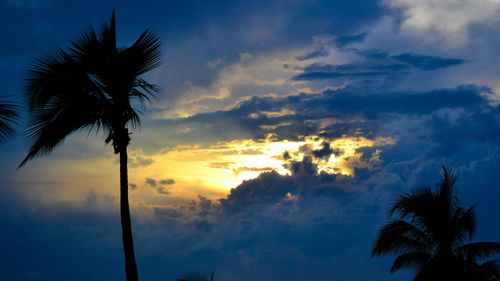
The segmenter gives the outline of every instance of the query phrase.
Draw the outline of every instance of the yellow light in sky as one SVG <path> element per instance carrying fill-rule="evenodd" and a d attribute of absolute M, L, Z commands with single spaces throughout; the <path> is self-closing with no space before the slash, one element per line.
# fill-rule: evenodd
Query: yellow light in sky
<path fill-rule="evenodd" d="M 136 159 L 147 159 L 150 165 L 130 165 L 129 182 L 138 187 L 131 192 L 136 204 L 163 205 L 182 203 L 202 195 L 210 199 L 218 199 L 226 196 L 230 189 L 236 187 L 245 180 L 256 178 L 263 172 L 274 170 L 283 175 L 292 174 L 287 167 L 291 161 L 300 161 L 314 151 L 322 149 L 324 141 L 329 143 L 334 152 L 329 158 L 312 158 L 319 172 L 354 176 L 354 168 L 371 168 L 379 162 L 380 147 L 393 144 L 395 139 L 387 138 L 368 139 L 363 137 L 343 137 L 335 139 L 327 139 L 316 136 L 304 136 L 294 140 L 279 140 L 271 134 L 263 140 L 234 140 L 207 146 L 193 145 L 179 145 L 173 149 L 152 155 L 145 155 L 142 150 L 130 150 L 130 164 Z M 85 198 L 89 190 L 97 192 L 101 195 L 111 195 L 117 198 L 118 168 L 116 164 L 116 156 L 102 148 L 103 156 L 98 159 L 92 159 L 92 164 L 81 159 L 54 162 L 56 166 L 40 174 L 39 179 L 49 181 L 55 178 L 59 179 L 58 188 L 53 188 L 51 193 L 44 189 L 39 192 L 32 192 L 34 196 L 38 196 L 71 202 Z M 174 179 L 175 183 L 162 186 L 162 193 L 157 188 L 146 184 L 146 178 L 160 180 Z M 369 155 L 365 155 L 358 149 L 377 146 L 377 150 Z M 283 156 L 286 151 L 288 156 L 287 161 Z"/>
<path fill-rule="evenodd" d="M 288 161 L 300 161 L 314 150 L 320 150 L 326 141 L 336 152 L 328 158 L 314 160 L 319 172 L 325 172 L 331 174 L 353 175 L 353 168 L 358 167 L 368 168 L 379 160 L 378 157 L 379 151 L 374 152 L 369 160 L 361 159 L 363 155 L 357 150 L 360 148 L 393 144 L 395 140 L 388 138 L 369 139 L 362 137 L 344 137 L 332 140 L 328 140 L 317 136 L 302 136 L 299 141 L 276 140 L 271 133 L 267 138 L 262 140 L 236 140 L 218 143 L 209 147 L 191 146 L 179 146 L 175 149 L 166 152 L 160 155 L 153 156 L 154 164 L 150 166 L 140 168 L 142 172 L 132 174 L 155 178 L 175 178 L 176 184 L 170 188 L 173 194 L 182 194 L 194 196 L 201 193 L 205 194 L 209 191 L 222 195 L 230 189 L 235 187 L 245 180 L 256 178 L 260 173 L 273 170 L 283 175 L 292 173 L 284 166 L 288 163 L 283 157 L 284 153 L 288 152 L 289 157 Z M 139 182 L 145 180 L 133 179 Z"/>

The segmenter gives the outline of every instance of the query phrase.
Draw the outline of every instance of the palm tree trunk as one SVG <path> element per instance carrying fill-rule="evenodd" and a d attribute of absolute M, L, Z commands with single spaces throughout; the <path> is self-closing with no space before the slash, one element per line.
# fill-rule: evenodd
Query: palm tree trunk
<path fill-rule="evenodd" d="M 125 259 L 126 281 L 138 281 L 138 274 L 134 250 L 132 232 L 130 212 L 129 208 L 128 189 L 127 147 L 126 144 L 120 148 L 120 209 L 122 232 L 122 239 Z"/>

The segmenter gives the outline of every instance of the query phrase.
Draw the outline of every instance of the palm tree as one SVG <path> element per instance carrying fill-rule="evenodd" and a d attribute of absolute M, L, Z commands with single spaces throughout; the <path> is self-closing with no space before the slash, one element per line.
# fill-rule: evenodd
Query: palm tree
<path fill-rule="evenodd" d="M 18 118 L 17 110 L 17 106 L 11 103 L 5 101 L 3 97 L 0 97 L 0 141 L 1 141 L 5 140 L 8 136 L 14 132 L 12 126 L 17 118 Z"/>
<path fill-rule="evenodd" d="M 476 228 L 476 220 L 473 207 L 463 209 L 455 194 L 454 187 L 457 178 L 451 170 L 443 166 L 441 180 L 435 189 L 428 187 L 399 196 L 390 209 L 390 216 L 394 217 L 390 223 L 380 229 L 378 236 L 372 251 L 372 256 L 379 256 L 391 254 L 397 255 L 390 271 L 395 272 L 402 268 L 409 267 L 415 268 L 417 273 L 413 281 L 439 281 L 443 280 L 466 281 L 487 281 L 500 280 L 500 269 L 495 260 L 479 263 L 480 259 L 491 257 L 500 253 L 500 242 L 480 242 L 464 244 L 464 242 L 471 240 Z"/>
<path fill-rule="evenodd" d="M 35 157 L 49 153 L 71 133 L 82 130 L 95 131 L 102 130 L 106 136 L 106 143 L 112 143 L 115 154 L 119 154 L 120 162 L 120 209 L 123 245 L 125 260 L 126 277 L 128 281 L 138 281 L 138 276 L 133 244 L 128 194 L 127 147 L 131 139 L 129 131 L 140 124 L 140 113 L 133 106 L 133 100 L 143 103 L 159 89 L 155 86 L 146 82 L 140 76 L 158 66 L 160 62 L 160 42 L 158 37 L 149 30 L 144 31 L 133 44 L 126 48 L 117 48 L 116 41 L 115 15 L 113 11 L 110 21 L 97 31 L 92 27 L 71 43 L 70 47 L 65 50 L 59 48 L 37 61 L 30 70 L 25 86 L 26 98 L 31 114 L 31 125 L 28 130 L 29 151 L 19 168 Z"/>

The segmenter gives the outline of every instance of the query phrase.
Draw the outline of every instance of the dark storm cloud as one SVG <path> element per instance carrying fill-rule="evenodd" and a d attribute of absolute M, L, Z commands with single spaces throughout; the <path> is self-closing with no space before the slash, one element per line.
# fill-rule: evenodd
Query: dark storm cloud
<path fill-rule="evenodd" d="M 178 210 L 170 208 L 161 208 L 157 207 L 153 209 L 156 216 L 167 218 L 179 218 L 183 216 L 182 212 Z"/>
<path fill-rule="evenodd" d="M 357 70 L 360 68 L 358 65 L 352 64 L 337 64 L 339 65 L 328 64 L 317 62 L 316 62 L 302 68 L 304 72 L 329 72 L 350 71 Z"/>
<path fill-rule="evenodd" d="M 364 40 L 366 38 L 367 34 L 368 33 L 360 33 L 360 34 L 341 36 L 337 37 L 334 42 L 338 47 L 344 47 L 350 44 L 360 42 Z"/>
<path fill-rule="evenodd" d="M 324 48 L 319 48 L 298 57 L 296 58 L 300 61 L 302 61 L 317 58 L 325 57 L 329 56 L 329 51 Z"/>
<path fill-rule="evenodd" d="M 367 161 L 380 150 L 381 165 L 373 170 L 355 168 L 355 178 L 318 173 L 314 159 L 325 159 L 333 154 L 341 156 L 342 152 L 326 142 L 318 149 L 312 149 L 305 146 L 300 149 L 306 156 L 299 161 L 291 161 L 290 152 L 282 156 L 292 175 L 281 175 L 275 172 L 264 172 L 259 177 L 244 182 L 232 190 L 227 197 L 220 200 L 222 211 L 227 215 L 255 214 L 262 210 L 271 210 L 288 213 L 297 208 L 307 209 L 312 199 L 324 198 L 342 204 L 352 199 L 350 190 L 380 191 L 380 188 L 387 188 L 387 192 L 411 186 L 416 187 L 424 182 L 434 183 L 440 163 L 445 162 L 451 165 L 463 165 L 463 158 L 475 161 L 483 158 L 488 151 L 486 147 L 500 147 L 500 109 L 490 104 L 485 95 L 491 94 L 490 88 L 470 85 L 450 89 L 443 89 L 426 92 L 390 92 L 372 93 L 360 92 L 350 88 L 335 91 L 329 90 L 316 94 L 301 94 L 285 97 L 254 97 L 231 110 L 190 117 L 185 120 L 200 122 L 207 119 L 212 124 L 227 121 L 244 124 L 247 131 L 253 131 L 256 136 L 265 134 L 259 126 L 290 122 L 298 125 L 283 125 L 274 130 L 278 138 L 291 139 L 300 134 L 307 135 L 316 134 L 332 139 L 344 136 L 364 136 L 370 138 L 380 136 L 397 138 L 396 144 L 382 147 L 371 147 L 359 149 L 362 161 Z M 296 113 L 290 116 L 249 118 L 249 114 L 257 110 L 278 111 L 284 108 L 292 110 Z M 318 122 L 333 117 L 335 122 L 319 127 Z"/>
<path fill-rule="evenodd" d="M 448 108 L 470 108 L 482 105 L 486 106 L 488 102 L 482 95 L 492 92 L 489 88 L 469 85 L 451 89 L 443 89 L 426 92 L 400 92 L 368 93 L 360 92 L 348 88 L 336 91 L 328 90 L 318 94 L 304 94 L 280 98 L 256 97 L 242 104 L 233 110 L 197 116 L 191 118 L 200 121 L 204 118 L 213 118 L 218 117 L 222 119 L 232 116 L 247 119 L 248 124 L 260 125 L 264 122 L 275 120 L 281 122 L 286 120 L 317 119 L 332 117 L 351 118 L 357 116 L 370 119 L 377 118 L 385 114 L 395 113 L 408 115 L 413 114 L 421 115 Z M 251 113 L 262 109 L 270 111 L 277 111 L 282 108 L 286 108 L 296 111 L 295 115 L 273 118 L 263 117 L 255 119 L 245 118 Z"/>
<path fill-rule="evenodd" d="M 420 186 L 426 183 L 432 184 L 438 180 L 439 164 L 445 163 L 455 167 L 469 177 L 475 178 L 473 171 L 478 163 L 490 162 L 497 157 L 500 146 L 500 107 L 490 105 L 483 94 L 492 91 L 486 87 L 463 86 L 455 89 L 437 90 L 424 93 L 391 93 L 367 95 L 353 93 L 348 91 L 328 92 L 318 96 L 302 95 L 282 99 L 292 99 L 317 113 L 325 108 L 339 118 L 350 118 L 357 115 L 378 120 L 376 135 L 383 136 L 393 136 L 398 139 L 395 144 L 382 147 L 369 147 L 357 150 L 364 155 L 360 158 L 366 161 L 381 149 L 381 165 L 370 170 L 365 168 L 355 168 L 355 177 L 336 176 L 319 173 L 316 166 L 312 160 L 338 153 L 327 143 L 323 143 L 320 149 L 301 148 L 306 155 L 301 161 L 291 161 L 290 153 L 286 152 L 283 158 L 287 162 L 285 166 L 291 171 L 291 175 L 281 175 L 275 172 L 262 173 L 259 177 L 244 182 L 232 190 L 226 198 L 220 200 L 222 209 L 226 215 L 247 214 L 255 214 L 263 210 L 280 213 L 279 209 L 288 211 L 311 207 L 310 203 L 318 198 L 330 200 L 331 204 L 352 204 L 358 200 L 353 194 L 384 192 L 390 193 Z M 467 193 L 475 193 L 471 189 L 473 180 L 466 183 Z M 366 212 L 370 209 L 370 203 L 366 202 Z M 489 194 L 493 194 L 497 191 L 489 190 Z M 296 107 L 287 107 L 299 111 Z M 273 103 L 271 98 L 266 102 Z M 331 98 L 334 102 L 326 102 Z M 483 178 L 480 182 L 488 182 Z"/>
<path fill-rule="evenodd" d="M 382 64 L 370 65 L 366 66 L 368 70 L 369 69 L 371 70 L 386 71 L 399 71 L 408 70 L 410 67 L 407 65 L 399 63 L 385 63 L 387 64 Z"/>
<path fill-rule="evenodd" d="M 328 159 L 334 152 L 334 150 L 333 150 L 328 142 L 324 142 L 320 145 L 322 145 L 322 148 L 317 150 L 312 151 L 312 154 L 317 158 L 322 158 L 328 160 Z M 334 154 L 340 154 L 338 152 Z"/>
<path fill-rule="evenodd" d="M 372 77 L 375 76 L 385 76 L 391 73 L 387 72 L 307 72 L 309 73 L 300 74 L 294 77 L 293 80 L 298 81 L 304 81 L 304 80 L 308 81 L 315 80 L 330 79 L 346 77 L 349 78 Z"/>
<path fill-rule="evenodd" d="M 406 53 L 398 55 L 392 57 L 397 60 L 402 62 L 407 63 L 421 70 L 428 71 L 459 65 L 465 63 L 466 61 L 462 59 L 454 58 L 445 58 L 434 56 L 420 55 L 409 53 Z"/>
<path fill-rule="evenodd" d="M 389 53 L 377 50 L 370 49 L 366 50 L 354 49 L 350 49 L 352 50 L 356 53 L 368 59 L 378 59 L 376 60 L 382 59 L 386 59 L 389 55 Z"/>
<path fill-rule="evenodd" d="M 412 68 L 408 65 L 400 63 L 392 63 L 360 64 L 336 64 L 338 65 L 319 63 L 314 63 L 300 69 L 307 73 L 315 73 L 313 72 L 322 73 L 345 73 L 346 75 L 351 74 L 365 70 L 375 70 L 379 71 L 383 70 L 388 71 L 400 71 Z"/>
<path fill-rule="evenodd" d="M 298 69 L 304 72 L 293 77 L 292 80 L 299 81 L 309 81 L 342 78 L 359 78 L 368 79 L 393 78 L 412 73 L 412 70 L 418 69 L 419 70 L 430 71 L 462 64 L 466 62 L 462 59 L 420 55 L 408 53 L 391 56 L 387 53 L 374 50 L 365 50 L 351 49 L 366 59 L 356 64 L 329 64 L 316 62 L 304 67 L 296 67 L 288 65 L 284 67 Z"/>
<path fill-rule="evenodd" d="M 457 116 L 452 114 L 448 115 L 436 115 L 425 124 L 433 131 L 433 139 L 438 145 L 433 149 L 431 153 L 437 156 L 446 157 L 464 151 L 465 147 L 478 143 L 485 142 L 495 143 L 500 142 L 500 125 L 499 121 L 500 115 L 500 107 L 495 107 L 472 110 Z"/>
<path fill-rule="evenodd" d="M 372 93 L 368 94 L 364 93 L 350 92 L 348 88 L 344 91 L 334 92 L 326 92 L 320 97 L 307 100 L 302 108 L 314 108 L 314 106 L 323 107 L 324 112 L 330 112 L 351 116 L 359 115 L 369 119 L 378 117 L 381 115 L 390 113 L 407 114 L 426 114 L 440 109 L 449 108 L 472 107 L 480 105 L 486 105 L 487 100 L 481 95 L 492 92 L 489 88 L 470 85 L 471 86 L 462 86 L 455 89 L 443 89 L 426 92 L 417 93 L 413 92 Z"/>
<path fill-rule="evenodd" d="M 255 139 L 264 138 L 269 131 L 265 126 L 276 126 L 272 131 L 281 139 L 295 140 L 300 135 L 318 135 L 328 138 L 338 138 L 343 135 L 372 137 L 379 132 L 378 128 L 396 115 L 411 116 L 419 118 L 437 111 L 448 109 L 475 109 L 488 108 L 488 102 L 484 95 L 492 92 L 489 88 L 470 85 L 449 89 L 442 89 L 425 92 L 376 92 L 368 93 L 363 90 L 349 87 L 336 91 L 328 90 L 315 94 L 301 94 L 284 97 L 254 97 L 241 103 L 236 107 L 230 110 L 199 114 L 188 118 L 171 120 L 158 120 L 150 124 L 149 130 L 157 131 L 162 130 L 173 130 L 173 128 L 191 128 L 188 132 L 172 136 L 169 140 L 174 142 L 176 138 L 182 138 L 183 142 L 199 143 L 226 140 L 251 138 Z M 283 109 L 295 111 L 292 115 L 271 117 L 262 114 L 255 116 L 251 114 L 262 111 L 271 112 L 278 112 Z M 146 146 L 145 149 L 152 153 L 164 147 Z M 323 123 L 330 118 L 337 120 L 331 123 Z"/>
<path fill-rule="evenodd" d="M 281 175 L 274 171 L 261 173 L 257 178 L 245 181 L 237 187 L 232 189 L 229 195 L 225 198 L 220 200 L 221 207 L 226 214 L 231 215 L 242 212 L 248 212 L 252 213 L 263 208 L 279 204 L 292 204 L 297 200 L 303 201 L 311 198 L 315 198 L 323 196 L 331 196 L 336 200 L 345 201 L 348 195 L 345 190 L 339 187 L 337 179 L 339 176 L 322 173 L 318 173 L 317 165 L 312 160 L 312 156 L 305 156 L 301 161 L 287 161 L 286 167 L 290 170 L 291 175 Z"/>

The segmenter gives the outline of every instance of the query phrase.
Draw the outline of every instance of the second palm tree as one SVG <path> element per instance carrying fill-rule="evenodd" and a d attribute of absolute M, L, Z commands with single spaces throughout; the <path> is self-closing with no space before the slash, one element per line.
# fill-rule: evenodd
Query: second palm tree
<path fill-rule="evenodd" d="M 443 166 L 442 178 L 435 191 L 429 186 L 414 192 L 402 195 L 393 204 L 390 210 L 390 215 L 396 217 L 380 230 L 373 249 L 373 255 L 378 256 L 390 254 L 398 254 L 391 269 L 391 273 L 406 267 L 414 267 L 418 271 L 413 281 L 441 281 L 445 280 L 462 281 L 500 281 L 500 271 L 494 259 L 480 264 L 479 259 L 487 258 L 500 253 L 500 242 L 480 242 L 463 244 L 472 238 L 476 227 L 476 222 L 473 208 L 464 209 L 455 195 L 454 186 L 456 179 L 452 171 Z"/>

